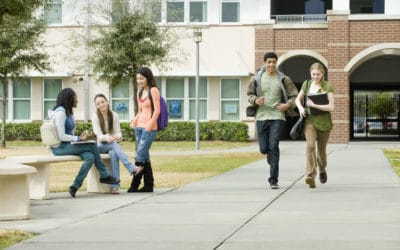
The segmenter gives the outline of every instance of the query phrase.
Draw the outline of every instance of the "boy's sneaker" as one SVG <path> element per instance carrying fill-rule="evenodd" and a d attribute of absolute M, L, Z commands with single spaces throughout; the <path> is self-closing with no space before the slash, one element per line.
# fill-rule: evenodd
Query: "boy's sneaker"
<path fill-rule="evenodd" d="M 279 189 L 279 187 L 277 183 L 272 183 L 274 184 L 270 184 L 270 188 L 273 189 Z"/>
<path fill-rule="evenodd" d="M 74 199 L 77 191 L 77 188 L 73 186 L 70 186 L 69 189 L 69 193 Z"/>
<path fill-rule="evenodd" d="M 310 188 L 314 188 L 316 187 L 314 178 L 309 176 L 305 179 L 306 184 L 308 184 Z"/>
<path fill-rule="evenodd" d="M 109 175 L 110 176 L 108 176 L 104 178 L 100 178 L 100 183 L 109 184 L 116 184 L 120 183 L 120 180 L 117 179 Z"/>

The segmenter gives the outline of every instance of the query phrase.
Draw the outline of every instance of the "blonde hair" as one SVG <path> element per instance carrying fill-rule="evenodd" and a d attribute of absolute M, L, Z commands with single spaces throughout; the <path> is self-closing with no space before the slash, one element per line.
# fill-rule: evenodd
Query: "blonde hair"
<path fill-rule="evenodd" d="M 324 67 L 321 63 L 318 62 L 314 63 L 310 66 L 310 74 L 312 70 L 318 70 L 322 73 L 322 77 L 321 81 L 325 80 L 324 79 L 325 71 Z"/>

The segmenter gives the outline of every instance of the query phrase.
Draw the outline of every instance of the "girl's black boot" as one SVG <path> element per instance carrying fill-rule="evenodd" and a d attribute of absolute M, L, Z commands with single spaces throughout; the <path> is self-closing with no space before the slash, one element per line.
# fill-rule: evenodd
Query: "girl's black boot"
<path fill-rule="evenodd" d="M 139 188 L 139 192 L 153 192 L 154 183 L 154 179 L 153 174 L 152 167 L 150 162 L 146 163 L 145 162 L 143 173 L 144 185 L 140 190 Z"/>

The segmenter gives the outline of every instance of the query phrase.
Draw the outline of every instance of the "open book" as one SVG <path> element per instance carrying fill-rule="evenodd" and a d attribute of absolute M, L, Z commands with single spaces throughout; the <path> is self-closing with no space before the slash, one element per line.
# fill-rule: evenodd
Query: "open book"
<path fill-rule="evenodd" d="M 329 104 L 328 96 L 327 93 L 323 93 L 321 94 L 311 94 L 306 97 L 310 98 L 315 104 L 322 105 Z M 327 111 L 322 111 L 322 110 L 310 107 L 310 113 L 313 115 L 317 115 L 325 113 L 327 113 Z"/>

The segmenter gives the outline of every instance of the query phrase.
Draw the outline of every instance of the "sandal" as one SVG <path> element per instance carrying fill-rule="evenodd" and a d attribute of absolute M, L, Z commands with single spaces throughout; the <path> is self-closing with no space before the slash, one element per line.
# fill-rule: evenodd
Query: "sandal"
<path fill-rule="evenodd" d="M 114 188 L 111 190 L 111 194 L 120 194 L 119 189 L 118 188 Z"/>

